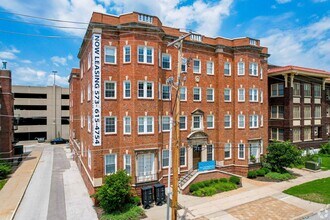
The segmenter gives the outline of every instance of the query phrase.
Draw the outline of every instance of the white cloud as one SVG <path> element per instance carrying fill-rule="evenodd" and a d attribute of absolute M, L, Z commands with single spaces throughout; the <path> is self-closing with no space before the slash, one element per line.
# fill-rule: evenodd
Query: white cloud
<path fill-rule="evenodd" d="M 27 64 L 31 64 L 33 62 L 30 60 L 20 60 L 21 63 Z"/>
<path fill-rule="evenodd" d="M 73 57 L 70 53 L 67 58 L 68 60 L 72 60 L 73 58 Z"/>
<path fill-rule="evenodd" d="M 279 4 L 283 4 L 291 2 L 291 0 L 277 0 L 275 1 Z"/>
<path fill-rule="evenodd" d="M 66 66 L 67 64 L 67 59 L 64 57 L 55 56 L 51 57 L 51 60 L 55 66 L 61 66 L 59 65 Z"/>
<path fill-rule="evenodd" d="M 2 51 L 0 51 L 0 59 L 5 60 L 13 60 L 17 58 L 16 54 L 20 53 L 20 51 L 13 47 L 10 49 L 6 49 Z"/>

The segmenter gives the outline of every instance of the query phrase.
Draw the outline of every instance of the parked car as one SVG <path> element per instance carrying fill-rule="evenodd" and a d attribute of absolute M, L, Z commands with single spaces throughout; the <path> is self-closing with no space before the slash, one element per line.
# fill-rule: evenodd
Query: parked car
<path fill-rule="evenodd" d="M 54 144 L 62 144 L 70 142 L 66 139 L 60 138 L 56 138 L 52 140 L 49 142 L 53 145 Z"/>

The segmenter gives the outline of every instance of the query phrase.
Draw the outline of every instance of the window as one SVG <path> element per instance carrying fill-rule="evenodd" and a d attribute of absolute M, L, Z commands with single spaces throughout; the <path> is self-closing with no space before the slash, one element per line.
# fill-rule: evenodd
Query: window
<path fill-rule="evenodd" d="M 87 160 L 89 169 L 91 169 L 91 160 L 92 162 L 91 156 L 91 152 L 89 148 L 87 152 L 88 162 Z M 82 143 L 83 143 L 83 142 L 82 141 Z M 83 148 L 82 147 L 82 149 L 83 149 Z"/>
<path fill-rule="evenodd" d="M 150 116 L 143 116 L 145 117 L 140 116 L 139 118 L 138 116 L 138 134 L 153 134 L 154 132 L 154 118 Z"/>
<path fill-rule="evenodd" d="M 260 79 L 263 79 L 263 70 L 264 69 L 260 68 Z"/>
<path fill-rule="evenodd" d="M 250 123 L 249 124 L 250 128 L 258 128 L 258 115 L 250 115 Z"/>
<path fill-rule="evenodd" d="M 162 54 L 162 68 L 168 70 L 172 69 L 171 68 L 171 55 L 169 54 Z"/>
<path fill-rule="evenodd" d="M 238 62 L 237 65 L 238 71 L 238 75 L 245 75 L 245 63 L 243 62 Z"/>
<path fill-rule="evenodd" d="M 187 88 L 185 87 L 180 87 L 180 101 L 187 101 Z"/>
<path fill-rule="evenodd" d="M 193 90 L 193 100 L 196 101 L 201 101 L 201 88 L 199 87 L 194 87 Z"/>
<path fill-rule="evenodd" d="M 317 98 L 321 98 L 321 85 L 314 85 L 314 97 Z"/>
<path fill-rule="evenodd" d="M 83 103 L 83 98 L 84 100 L 83 94 L 83 90 L 81 90 L 80 99 L 80 103 Z"/>
<path fill-rule="evenodd" d="M 190 34 L 190 39 L 194 41 L 198 41 L 201 42 L 202 40 L 202 36 L 201 35 L 193 34 L 191 36 Z"/>
<path fill-rule="evenodd" d="M 227 128 L 231 128 L 231 115 L 226 114 L 224 117 L 224 127 Z"/>
<path fill-rule="evenodd" d="M 162 151 L 162 167 L 164 168 L 169 166 L 169 150 L 165 149 L 163 150 Z"/>
<path fill-rule="evenodd" d="M 138 98 L 153 99 L 153 82 L 145 81 L 139 81 L 138 84 Z"/>
<path fill-rule="evenodd" d="M 314 117 L 317 118 L 321 118 L 321 105 L 315 105 L 314 112 Z"/>
<path fill-rule="evenodd" d="M 271 106 L 271 119 L 283 119 L 284 117 L 284 106 Z"/>
<path fill-rule="evenodd" d="M 301 133 L 300 128 L 293 128 L 293 142 L 297 141 L 301 141 Z"/>
<path fill-rule="evenodd" d="M 306 119 L 310 119 L 311 117 L 311 106 L 304 106 L 304 118 Z"/>
<path fill-rule="evenodd" d="M 131 46 L 129 45 L 127 45 L 123 47 L 123 59 L 124 63 L 130 63 L 131 61 Z"/>
<path fill-rule="evenodd" d="M 127 116 L 125 116 L 123 120 L 124 122 L 124 134 L 131 134 L 131 117 Z"/>
<path fill-rule="evenodd" d="M 152 23 L 153 21 L 153 17 L 148 15 L 140 14 L 138 16 L 138 20 L 139 22 L 143 22 Z"/>
<path fill-rule="evenodd" d="M 214 102 L 214 89 L 212 88 L 207 88 L 207 102 Z"/>
<path fill-rule="evenodd" d="M 207 61 L 207 74 L 210 75 L 214 75 L 214 62 L 212 61 Z"/>
<path fill-rule="evenodd" d="M 154 48 L 145 46 L 138 46 L 138 63 L 140 63 L 153 64 L 154 62 L 153 56 L 154 52 Z"/>
<path fill-rule="evenodd" d="M 105 117 L 105 133 L 108 134 L 116 134 L 116 132 L 117 118 L 114 116 L 108 116 L 110 117 Z"/>
<path fill-rule="evenodd" d="M 172 88 L 168 85 L 162 85 L 162 99 L 165 100 L 170 100 L 171 98 L 170 88 Z"/>
<path fill-rule="evenodd" d="M 88 88 L 87 97 L 88 95 L 87 100 L 90 101 L 91 99 L 91 86 L 92 85 L 88 84 Z"/>
<path fill-rule="evenodd" d="M 225 152 L 225 159 L 230 159 L 231 157 L 231 144 L 230 143 L 226 143 L 225 146 L 224 150 Z"/>
<path fill-rule="evenodd" d="M 258 64 L 254 62 L 251 62 L 249 65 L 249 74 L 253 76 L 258 76 Z"/>
<path fill-rule="evenodd" d="M 245 115 L 241 114 L 239 114 L 238 117 L 238 128 L 245 128 Z"/>
<path fill-rule="evenodd" d="M 207 161 L 211 161 L 214 160 L 213 153 L 213 149 L 214 149 L 213 145 L 207 145 Z"/>
<path fill-rule="evenodd" d="M 123 91 L 124 99 L 128 99 L 131 98 L 131 82 L 129 81 L 124 81 L 123 84 L 124 88 Z"/>
<path fill-rule="evenodd" d="M 271 87 L 271 97 L 276 97 L 283 96 L 284 94 L 284 87 L 283 83 L 279 83 L 277 84 L 272 84 Z"/>
<path fill-rule="evenodd" d="M 271 139 L 274 140 L 283 141 L 284 139 L 284 129 L 278 128 L 272 128 L 271 133 Z"/>
<path fill-rule="evenodd" d="M 154 154 L 152 153 L 148 153 L 144 154 L 138 154 L 136 157 L 137 179 L 137 183 L 150 181 L 155 180 L 156 180 L 155 167 L 154 158 Z"/>
<path fill-rule="evenodd" d="M 231 63 L 229 62 L 225 62 L 224 65 L 224 75 L 226 76 L 230 76 L 231 74 Z"/>
<path fill-rule="evenodd" d="M 304 127 L 304 140 L 311 140 L 312 139 L 311 136 L 311 127 Z"/>
<path fill-rule="evenodd" d="M 207 118 L 207 128 L 209 129 L 213 129 L 214 127 L 214 116 L 212 115 L 208 115 Z"/>
<path fill-rule="evenodd" d="M 293 83 L 293 96 L 300 96 L 300 83 Z"/>
<path fill-rule="evenodd" d="M 91 116 L 87 116 L 88 126 L 88 132 L 91 132 Z"/>
<path fill-rule="evenodd" d="M 304 84 L 304 96 L 306 97 L 310 97 L 311 95 L 311 84 Z"/>
<path fill-rule="evenodd" d="M 180 149 L 180 166 L 185 166 L 186 164 L 186 148 L 182 147 Z"/>
<path fill-rule="evenodd" d="M 114 174 L 116 172 L 117 168 L 116 166 L 117 162 L 116 160 L 117 160 L 116 156 L 118 155 L 114 154 L 109 154 L 104 156 L 105 162 L 105 172 L 106 176 L 108 174 Z"/>
<path fill-rule="evenodd" d="M 200 74 L 201 72 L 201 61 L 198 59 L 194 59 L 193 62 L 193 73 L 197 73 Z"/>
<path fill-rule="evenodd" d="M 162 119 L 162 131 L 170 131 L 170 116 L 163 116 Z"/>
<path fill-rule="evenodd" d="M 300 110 L 300 106 L 296 105 L 294 105 L 293 108 L 293 119 L 300 119 L 301 115 L 300 117 L 301 113 Z"/>
<path fill-rule="evenodd" d="M 181 72 L 187 72 L 187 59 L 186 58 L 182 58 Z"/>
<path fill-rule="evenodd" d="M 111 64 L 116 64 L 116 47 L 107 46 L 106 45 L 104 49 L 105 55 L 104 54 L 105 58 L 104 63 Z"/>
<path fill-rule="evenodd" d="M 317 126 L 315 127 L 314 128 L 314 138 L 317 139 L 322 138 L 322 127 L 321 126 Z"/>
<path fill-rule="evenodd" d="M 243 143 L 239 143 L 238 146 L 238 159 L 245 159 L 245 145 Z"/>
<path fill-rule="evenodd" d="M 244 102 L 245 100 L 245 89 L 243 88 L 239 88 L 238 91 L 238 102 Z"/>
<path fill-rule="evenodd" d="M 87 64 L 88 67 L 88 71 L 91 67 L 92 59 L 91 52 L 89 52 L 88 57 L 88 66 Z"/>
<path fill-rule="evenodd" d="M 106 99 L 116 99 L 116 82 L 110 81 L 105 81 L 105 91 L 104 89 L 105 94 L 104 94 Z"/>
<path fill-rule="evenodd" d="M 187 116 L 180 116 L 179 121 L 180 119 L 180 124 L 179 127 L 180 125 L 180 130 L 187 130 Z"/>
<path fill-rule="evenodd" d="M 260 91 L 260 103 L 263 103 L 263 91 Z"/>
<path fill-rule="evenodd" d="M 263 115 L 260 115 L 260 127 L 263 127 Z"/>
<path fill-rule="evenodd" d="M 252 45 L 256 46 L 257 45 L 257 41 L 253 39 L 250 39 L 249 43 L 250 41 L 250 45 Z"/>
<path fill-rule="evenodd" d="M 84 120 L 82 115 L 81 114 L 80 121 L 81 128 L 83 128 L 83 120 Z"/>
<path fill-rule="evenodd" d="M 131 155 L 127 154 L 124 154 L 124 170 L 125 170 L 127 174 L 131 175 Z"/>
<path fill-rule="evenodd" d="M 249 92 L 249 101 L 252 102 L 258 102 L 258 89 L 250 89 Z"/>
<path fill-rule="evenodd" d="M 202 129 L 202 116 L 198 115 L 196 115 L 192 117 L 193 121 L 193 129 Z"/>
<path fill-rule="evenodd" d="M 224 91 L 224 101 L 227 102 L 231 102 L 231 89 L 229 88 L 225 88 Z"/>

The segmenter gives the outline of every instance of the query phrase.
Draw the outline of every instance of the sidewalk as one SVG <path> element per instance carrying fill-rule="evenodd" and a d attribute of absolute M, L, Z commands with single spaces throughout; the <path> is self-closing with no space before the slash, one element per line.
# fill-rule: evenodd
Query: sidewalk
<path fill-rule="evenodd" d="M 13 219 L 13 218 L 27 187 L 37 165 L 40 158 L 42 154 L 42 149 L 34 149 L 31 153 L 25 160 L 23 160 L 21 164 L 8 181 L 0 192 L 0 219 L 5 220 L 9 220 Z"/>

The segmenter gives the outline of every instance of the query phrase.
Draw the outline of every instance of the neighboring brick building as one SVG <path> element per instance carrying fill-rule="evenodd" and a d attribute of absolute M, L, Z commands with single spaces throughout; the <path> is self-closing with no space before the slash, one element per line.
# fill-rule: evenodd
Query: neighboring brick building
<path fill-rule="evenodd" d="M 185 33 L 177 29 L 164 26 L 157 17 L 141 14 L 133 12 L 118 17 L 94 12 L 78 55 L 80 62 L 80 73 L 75 69 L 71 72 L 70 83 L 70 119 L 73 123 L 70 127 L 70 145 L 76 154 L 77 160 L 90 193 L 94 191 L 94 187 L 101 186 L 104 175 L 112 173 L 119 169 L 125 169 L 132 175 L 134 184 L 137 186 L 158 181 L 166 183 L 167 177 L 169 130 L 169 118 L 175 95 L 175 90 L 166 85 L 166 80 L 177 73 L 178 50 L 174 47 L 167 47 L 167 43 L 171 42 Z M 217 169 L 245 175 L 249 165 L 258 161 L 268 143 L 268 107 L 267 72 L 267 48 L 260 46 L 259 40 L 248 38 L 228 39 L 220 37 L 212 38 L 195 34 L 184 40 L 183 49 L 184 64 L 183 71 L 186 79 L 180 92 L 181 104 L 181 126 L 180 175 L 197 168 L 199 161 L 215 160 Z"/>
<path fill-rule="evenodd" d="M 14 155 L 13 148 L 13 101 L 11 79 L 11 71 L 3 69 L 4 70 L 0 70 L 0 158 L 9 158 Z"/>
<path fill-rule="evenodd" d="M 330 86 L 326 87 L 326 79 L 330 77 L 330 73 L 322 70 L 313 69 L 294 66 L 289 66 L 281 67 L 271 66 L 268 72 L 269 94 L 269 140 L 275 140 L 284 141 L 288 140 L 293 142 L 297 146 L 303 149 L 310 148 L 318 148 L 322 144 L 328 142 L 330 121 Z"/>

